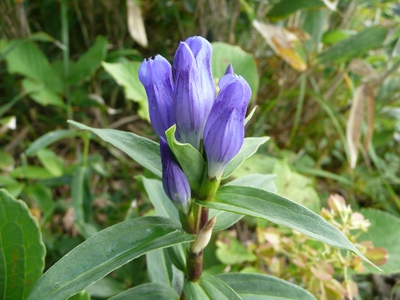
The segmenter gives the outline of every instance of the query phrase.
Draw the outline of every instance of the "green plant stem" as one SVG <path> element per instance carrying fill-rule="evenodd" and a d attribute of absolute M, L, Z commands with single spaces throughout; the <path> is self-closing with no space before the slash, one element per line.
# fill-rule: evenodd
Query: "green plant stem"
<path fill-rule="evenodd" d="M 62 43 L 65 47 L 63 51 L 63 78 L 65 81 L 69 74 L 69 34 L 68 15 L 68 11 L 67 0 L 62 0 L 61 3 L 61 39 Z M 73 119 L 72 107 L 71 104 L 70 91 L 67 83 L 65 86 L 65 96 L 67 104 L 67 115 L 69 120 Z"/>
<path fill-rule="evenodd" d="M 306 86 L 307 79 L 306 74 L 302 74 L 300 80 L 300 86 L 299 97 L 296 111 L 295 118 L 292 130 L 290 134 L 289 140 L 289 144 L 291 144 L 296 134 L 300 121 L 303 106 L 304 102 Z"/>
<path fill-rule="evenodd" d="M 190 246 L 187 255 L 187 268 L 186 275 L 189 280 L 195 282 L 200 278 L 202 273 L 203 267 L 203 250 L 198 253 L 193 253 Z M 197 235 L 207 222 L 208 220 L 208 208 L 203 207 L 195 203 L 193 210 L 193 225 L 195 226 L 190 226 L 194 232 L 193 233 Z M 188 222 L 189 224 L 192 222 Z"/>
<path fill-rule="evenodd" d="M 189 250 L 187 258 L 187 278 L 191 281 L 196 282 L 201 276 L 203 268 L 203 251 L 202 251 L 198 253 L 193 253 Z"/>
<path fill-rule="evenodd" d="M 83 167 L 85 167 L 87 166 L 87 162 L 89 153 L 90 137 L 90 134 L 88 132 L 84 132 L 83 139 L 84 143 L 83 154 Z"/>

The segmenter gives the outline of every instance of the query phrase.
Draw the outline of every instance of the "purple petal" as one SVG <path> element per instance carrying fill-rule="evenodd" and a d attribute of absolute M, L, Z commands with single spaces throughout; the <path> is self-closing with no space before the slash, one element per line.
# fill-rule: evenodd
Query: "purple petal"
<path fill-rule="evenodd" d="M 241 119 L 236 110 L 232 109 L 231 111 L 225 111 L 209 126 L 209 130 L 205 136 L 204 145 L 208 163 L 208 177 L 220 179 L 228 163 L 235 157 L 242 147 L 244 139 L 244 119 Z"/>
<path fill-rule="evenodd" d="M 232 64 L 229 64 L 226 70 L 225 75 L 232 74 L 234 74 L 234 72 Z"/>
<path fill-rule="evenodd" d="M 251 96 L 251 89 L 245 80 L 239 76 L 229 74 L 224 76 L 226 82 L 220 92 L 211 111 L 206 124 L 204 134 L 204 147 L 208 163 L 208 177 L 220 179 L 226 166 L 233 157 L 239 152 L 244 140 L 244 123 L 247 106 Z"/>
<path fill-rule="evenodd" d="M 180 167 L 168 145 L 166 141 L 162 137 L 160 140 L 160 149 L 162 165 L 162 177 L 163 187 L 165 192 L 171 201 L 182 211 L 186 214 L 189 212 L 191 203 L 191 193 L 190 186 L 188 180 L 186 176 Z"/>
<path fill-rule="evenodd" d="M 173 64 L 173 70 L 175 82 L 175 90 L 173 106 L 177 129 L 180 137 L 179 140 L 184 143 L 189 143 L 199 150 L 200 141 L 203 136 L 204 128 L 208 112 L 206 112 L 205 103 L 202 99 L 201 92 L 201 82 L 198 68 L 195 59 L 191 50 L 187 44 L 182 42 L 176 52 Z"/>
<path fill-rule="evenodd" d="M 185 42 L 190 48 L 195 58 L 200 76 L 200 82 L 201 86 L 200 90 L 202 91 L 201 95 L 204 102 L 205 115 L 207 116 L 211 109 L 213 105 L 215 98 L 216 94 L 216 90 L 211 68 L 211 63 L 212 47 L 210 43 L 205 39 L 199 36 L 188 38 Z"/>
<path fill-rule="evenodd" d="M 165 138 L 165 131 L 173 125 L 175 121 L 172 105 L 174 91 L 173 90 L 172 73 L 171 66 L 167 60 L 158 54 L 154 59 L 150 59 L 144 60 L 140 66 L 138 75 L 141 82 L 145 88 L 148 98 L 150 119 L 154 130 L 158 136 Z"/>

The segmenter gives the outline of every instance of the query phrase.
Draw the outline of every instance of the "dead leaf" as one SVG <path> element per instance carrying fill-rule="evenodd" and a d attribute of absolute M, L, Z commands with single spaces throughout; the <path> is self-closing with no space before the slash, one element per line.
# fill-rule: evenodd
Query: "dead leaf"
<path fill-rule="evenodd" d="M 355 58 L 350 62 L 349 67 L 349 71 L 350 71 L 358 75 L 363 77 L 367 80 L 375 80 L 379 78 L 379 73 L 368 63 L 364 60 L 359 58 Z"/>
<path fill-rule="evenodd" d="M 305 71 L 307 67 L 306 63 L 298 51 L 300 44 L 300 40 L 297 35 L 292 32 L 281 27 L 276 26 L 269 24 L 262 23 L 254 19 L 253 25 L 256 29 L 264 38 L 269 45 L 277 55 L 287 62 L 290 66 L 296 70 L 301 72 Z"/>
<path fill-rule="evenodd" d="M 346 134 L 349 151 L 350 161 L 350 166 L 353 170 L 355 168 L 358 156 L 358 149 L 361 137 L 362 125 L 364 114 L 364 103 L 366 96 L 366 82 L 357 88 L 354 94 L 354 97 L 350 112 L 350 115 L 347 123 Z"/>
<path fill-rule="evenodd" d="M 367 112 L 367 130 L 366 135 L 364 141 L 364 147 L 367 151 L 368 150 L 370 142 L 371 142 L 373 134 L 374 122 L 375 102 L 374 95 L 374 89 L 367 84 L 366 86 L 367 92 L 368 109 Z"/>
<path fill-rule="evenodd" d="M 147 48 L 148 44 L 148 41 L 142 16 L 141 9 L 137 3 L 136 4 L 136 0 L 127 0 L 127 9 L 128 29 L 129 33 L 134 40 L 143 47 Z"/>

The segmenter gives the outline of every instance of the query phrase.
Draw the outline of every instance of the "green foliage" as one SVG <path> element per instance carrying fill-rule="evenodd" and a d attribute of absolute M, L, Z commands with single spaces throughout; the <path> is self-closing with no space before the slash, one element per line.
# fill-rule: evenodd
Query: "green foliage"
<path fill-rule="evenodd" d="M 48 271 L 42 276 L 27 299 L 37 299 L 66 298 L 75 294 L 106 275 L 110 272 L 135 258 L 153 250 L 170 246 L 179 243 L 192 241 L 193 237 L 183 232 L 177 223 L 164 218 L 156 217 L 144 217 L 126 221 L 110 227 L 92 236 L 69 253 L 60 260 Z"/>
<path fill-rule="evenodd" d="M 337 247 L 350 250 L 358 255 L 368 262 L 369 261 L 338 229 L 326 222 L 323 218 L 304 207 L 281 196 L 267 191 L 253 188 L 245 187 L 226 186 L 219 189 L 213 200 L 209 202 L 198 202 L 208 207 L 266 219 L 278 224 L 287 226 L 316 239 Z"/>
<path fill-rule="evenodd" d="M 44 268 L 45 247 L 42 241 L 41 234 L 36 220 L 29 211 L 25 203 L 12 197 L 6 190 L 0 189 L 0 243 L 2 251 L 0 253 L 0 296 L 4 299 L 26 299 L 36 282 L 40 277 Z"/>
<path fill-rule="evenodd" d="M 274 299 L 274 298 L 306 300 L 316 299 L 312 294 L 288 282 L 275 277 L 258 274 L 234 273 L 229 273 L 227 274 L 222 274 L 217 277 L 221 279 L 230 286 L 245 300 L 253 299 L 253 297 L 257 297 L 257 299 Z"/>
<path fill-rule="evenodd" d="M 398 273 L 400 266 L 400 256 L 398 251 L 400 242 L 398 238 L 398 234 L 400 227 L 400 219 L 386 212 L 373 209 L 362 209 L 360 212 L 371 222 L 371 226 L 368 231 L 359 236 L 359 241 L 373 241 L 374 246 L 387 250 L 387 262 L 380 267 L 386 274 Z M 366 273 L 377 273 L 374 269 L 366 265 Z M 378 252 L 374 255 L 377 256 Z"/>

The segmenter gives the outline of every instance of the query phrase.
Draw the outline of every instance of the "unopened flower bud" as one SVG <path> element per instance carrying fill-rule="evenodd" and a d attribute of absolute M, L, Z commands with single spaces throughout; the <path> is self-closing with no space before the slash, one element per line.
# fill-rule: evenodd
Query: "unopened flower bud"
<path fill-rule="evenodd" d="M 216 216 L 213 217 L 213 218 L 209 220 L 199 232 L 197 235 L 196 239 L 192 244 L 190 248 L 191 252 L 195 254 L 199 253 L 200 252 L 207 246 L 211 238 L 213 228 L 216 222 Z"/>
<path fill-rule="evenodd" d="M 161 137 L 160 143 L 160 147 L 162 166 L 162 179 L 164 191 L 177 208 L 186 214 L 189 212 L 191 204 L 191 191 L 189 183 L 187 178 L 185 174 L 179 165 L 168 145 L 166 141 Z"/>
<path fill-rule="evenodd" d="M 205 123 L 209 114 L 215 98 L 215 87 L 211 73 L 211 66 L 210 62 L 212 50 L 211 44 L 203 38 L 199 37 L 188 38 L 187 42 L 181 42 L 175 54 L 173 65 L 173 72 L 175 83 L 175 90 L 173 106 L 179 138 L 179 141 L 190 144 L 197 149 L 199 149 L 200 141 L 203 137 Z"/>
<path fill-rule="evenodd" d="M 346 202 L 344 198 L 341 195 L 337 194 L 333 194 L 329 196 L 328 200 L 328 204 L 331 210 L 336 213 L 340 213 L 345 211 L 346 209 Z"/>
<path fill-rule="evenodd" d="M 251 96 L 251 90 L 247 82 L 241 77 L 234 74 L 226 74 L 220 81 L 220 86 L 221 90 L 212 108 L 205 127 L 204 134 L 204 147 L 207 158 L 208 166 L 208 177 L 220 179 L 227 165 L 239 152 L 244 142 L 244 123 L 247 106 Z"/>
<path fill-rule="evenodd" d="M 146 59 L 140 66 L 138 74 L 141 82 L 145 88 L 148 97 L 150 120 L 154 130 L 159 137 L 165 138 L 165 131 L 175 123 L 174 113 L 172 109 L 172 106 L 174 91 L 172 79 L 172 71 L 170 63 L 166 59 L 159 55 L 158 55 L 153 59 Z"/>

